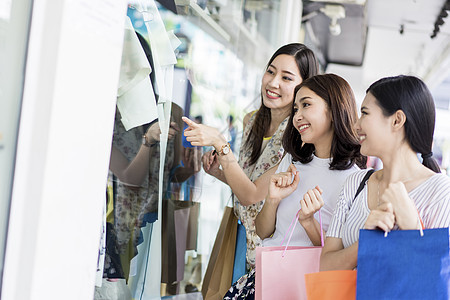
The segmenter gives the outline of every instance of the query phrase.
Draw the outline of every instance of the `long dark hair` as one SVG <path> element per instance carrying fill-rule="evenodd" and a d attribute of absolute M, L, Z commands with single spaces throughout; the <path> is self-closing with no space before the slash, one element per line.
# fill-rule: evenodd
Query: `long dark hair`
<path fill-rule="evenodd" d="M 406 116 L 405 129 L 405 139 L 415 153 L 421 153 L 423 158 L 423 165 L 435 172 L 440 173 L 440 169 L 437 163 L 431 156 L 432 147 L 435 124 L 435 108 L 433 98 L 429 90 L 423 81 L 417 77 L 401 75 L 399 76 L 383 78 L 375 82 L 367 89 L 366 93 L 370 93 L 375 97 L 385 116 L 392 116 L 397 110 L 402 110 Z"/>
<path fill-rule="evenodd" d="M 317 60 L 312 50 L 300 43 L 292 43 L 283 46 L 276 51 L 270 59 L 266 67 L 266 70 L 276 57 L 283 54 L 289 55 L 295 58 L 302 80 L 309 78 L 317 74 L 319 69 Z M 262 100 L 262 94 L 261 97 L 261 106 L 257 112 L 250 132 L 248 137 L 243 146 L 251 151 L 251 154 L 249 163 L 252 165 L 257 161 L 260 155 L 264 135 L 270 127 L 271 119 L 271 109 L 265 106 Z"/>
<path fill-rule="evenodd" d="M 315 75 L 304 81 L 296 87 L 293 98 L 302 87 L 308 88 L 325 101 L 332 116 L 332 124 L 334 131 L 330 152 L 332 159 L 330 166 L 330 170 L 347 170 L 355 164 L 362 168 L 366 168 L 366 157 L 360 154 L 360 146 L 358 136 L 354 125 L 358 119 L 355 98 L 353 92 L 349 84 L 340 76 L 333 74 Z M 303 143 L 300 134 L 293 124 L 294 112 L 294 105 L 283 138 L 283 146 L 285 150 L 293 156 L 293 159 L 302 163 L 308 163 L 313 159 L 313 155 L 315 148 L 313 144 Z"/>

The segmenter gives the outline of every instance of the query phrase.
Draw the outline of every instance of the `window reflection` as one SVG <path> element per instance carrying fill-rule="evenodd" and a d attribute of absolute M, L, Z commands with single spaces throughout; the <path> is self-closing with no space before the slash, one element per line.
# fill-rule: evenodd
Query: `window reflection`
<path fill-rule="evenodd" d="M 108 198 L 105 210 L 106 225 L 104 229 L 106 237 L 102 286 L 96 288 L 96 300 L 112 294 L 123 299 L 145 299 L 155 292 L 155 283 L 148 272 L 161 264 L 159 296 L 169 296 L 200 291 L 205 272 L 224 208 L 232 197 L 229 187 L 210 176 L 206 176 L 201 167 L 201 157 L 204 152 L 209 151 L 209 147 L 193 147 L 183 136 L 184 125 L 180 117 L 186 116 L 200 123 L 205 123 L 220 129 L 229 139 L 236 153 L 239 149 L 243 115 L 258 106 L 258 89 L 262 69 L 255 67 L 256 63 L 247 63 L 238 57 L 236 49 L 224 46 L 195 25 L 196 21 L 191 18 L 176 15 L 159 6 L 158 10 L 165 24 L 165 31 L 173 30 L 181 43 L 175 50 L 177 62 L 173 71 L 173 83 L 172 98 L 161 101 L 158 88 L 158 81 L 155 63 L 159 58 L 149 43 L 147 27 L 140 10 L 131 4 L 127 12 L 151 70 L 149 74 L 152 95 L 147 95 L 149 90 L 140 89 L 139 101 L 153 101 L 159 118 L 136 126 L 128 113 L 124 118 L 123 105 L 118 102 L 114 126 L 108 186 Z M 170 124 L 167 142 L 158 140 L 157 128 Z M 129 81 L 139 72 L 131 68 L 125 68 Z M 131 66 L 136 57 L 124 56 L 121 61 Z M 160 252 L 156 253 L 153 248 L 160 240 Z M 120 86 L 125 86 L 121 76 Z M 159 163 L 164 160 L 162 171 Z M 158 205 L 160 194 L 162 206 Z"/>

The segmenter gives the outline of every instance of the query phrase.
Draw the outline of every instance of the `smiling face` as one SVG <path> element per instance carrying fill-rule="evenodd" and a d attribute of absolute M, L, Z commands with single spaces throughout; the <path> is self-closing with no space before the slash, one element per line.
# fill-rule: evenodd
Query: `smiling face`
<path fill-rule="evenodd" d="M 294 57 L 286 54 L 281 54 L 276 57 L 268 67 L 262 79 L 261 92 L 264 105 L 269 108 L 283 110 L 290 109 L 292 102 L 295 87 L 302 82 L 302 79 Z"/>
<path fill-rule="evenodd" d="M 331 113 L 326 102 L 307 87 L 303 87 L 297 92 L 294 104 L 294 111 L 293 124 L 300 134 L 303 142 L 313 144 L 317 150 L 319 148 L 330 150 L 334 131 L 331 120 Z"/>
<path fill-rule="evenodd" d="M 367 93 L 361 106 L 361 116 L 356 124 L 356 128 L 359 138 L 361 146 L 360 154 L 380 157 L 380 152 L 391 144 L 389 139 L 391 130 L 391 118 L 385 116 L 375 97 L 370 92 Z"/>

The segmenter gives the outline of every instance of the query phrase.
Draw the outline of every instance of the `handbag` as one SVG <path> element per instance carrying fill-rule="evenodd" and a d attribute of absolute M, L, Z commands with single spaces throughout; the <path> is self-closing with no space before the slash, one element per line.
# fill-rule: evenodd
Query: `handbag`
<path fill-rule="evenodd" d="M 306 299 L 306 290 L 304 280 L 305 273 L 317 272 L 319 268 L 320 257 L 323 245 L 323 234 L 321 216 L 319 211 L 320 226 L 322 246 L 305 247 L 299 246 L 288 246 L 295 228 L 300 210 L 299 210 L 290 225 L 287 234 L 290 232 L 290 236 L 285 246 L 275 247 L 256 247 L 256 254 L 255 277 L 255 300 L 278 299 L 282 299 L 286 300 L 291 299 Z M 282 244 L 285 242 L 283 238 Z M 290 230 L 294 223 L 292 230 Z"/>
<path fill-rule="evenodd" d="M 357 299 L 449 299 L 450 293 L 450 287 L 449 228 L 440 228 L 439 229 L 413 230 L 400 230 L 392 231 L 386 235 L 380 230 L 360 230 L 358 253 Z"/>
<path fill-rule="evenodd" d="M 323 271 L 309 274 L 305 274 L 305 282 L 308 300 L 348 300 L 355 299 L 356 293 L 356 282 L 357 274 L 356 270 L 335 270 L 331 271 Z"/>
<path fill-rule="evenodd" d="M 233 268 L 235 252 L 237 227 L 237 219 L 233 212 L 233 208 L 226 205 L 223 216 L 214 244 L 203 281 L 202 288 L 202 293 L 203 299 L 208 300 L 222 299 L 223 297 L 231 286 L 232 282 Z"/>

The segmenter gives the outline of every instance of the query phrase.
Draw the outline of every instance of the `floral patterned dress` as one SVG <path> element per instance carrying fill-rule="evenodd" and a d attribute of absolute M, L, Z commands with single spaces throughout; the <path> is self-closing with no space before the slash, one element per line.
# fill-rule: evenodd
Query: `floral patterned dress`
<path fill-rule="evenodd" d="M 236 215 L 241 221 L 246 229 L 247 243 L 247 268 L 251 271 L 237 280 L 229 290 L 223 299 L 227 300 L 246 299 L 254 299 L 255 287 L 255 261 L 256 247 L 261 246 L 262 242 L 256 233 L 255 222 L 256 217 L 261 210 L 264 204 L 264 200 L 249 206 L 244 206 L 240 204 L 238 199 L 234 196 L 234 210 Z M 288 121 L 288 117 L 280 123 L 277 130 L 263 149 L 261 154 L 256 163 L 250 166 L 249 162 L 251 153 L 248 148 L 241 147 L 239 159 L 239 164 L 249 178 L 254 181 L 267 171 L 277 165 L 281 160 L 284 154 L 284 150 L 282 146 L 282 137 Z M 255 114 L 253 114 L 244 129 L 242 141 L 246 141 L 248 137 L 255 118 Z"/>
<path fill-rule="evenodd" d="M 239 159 L 239 164 L 249 179 L 253 182 L 270 169 L 276 166 L 281 160 L 285 151 L 282 147 L 282 137 L 288 121 L 288 118 L 287 118 L 281 122 L 276 132 L 270 139 L 262 151 L 260 156 L 255 164 L 249 165 L 251 153 L 247 147 L 242 146 L 240 150 Z M 264 204 L 264 200 L 260 202 L 247 206 L 241 205 L 238 198 L 234 195 L 234 211 L 236 216 L 240 219 L 246 230 L 247 244 L 247 269 L 254 269 L 255 261 L 256 247 L 261 245 L 261 240 L 256 233 L 255 224 L 256 217 L 261 210 Z M 256 114 L 254 113 L 245 126 L 242 139 L 243 143 L 247 140 L 253 124 Z"/>
<path fill-rule="evenodd" d="M 226 295 L 224 296 L 223 300 L 235 300 L 240 299 L 253 300 L 255 297 L 255 269 L 252 269 L 250 272 L 244 275 L 237 280 L 228 291 Z"/>
<path fill-rule="evenodd" d="M 114 205 L 114 229 L 116 233 L 118 250 L 122 258 L 122 262 L 126 278 L 128 274 L 129 262 L 137 253 L 137 246 L 141 241 L 141 227 L 145 226 L 145 222 L 148 221 L 148 214 L 156 214 L 158 210 L 158 201 L 159 179 L 160 150 L 159 143 L 154 146 L 152 157 L 149 163 L 149 176 L 145 178 L 144 183 L 139 187 L 131 187 L 117 180 L 117 192 Z M 126 158 L 130 161 L 135 157 L 141 146 L 142 136 L 147 129 L 143 126 L 136 127 L 126 131 L 120 119 L 120 114 L 117 110 L 114 127 L 113 146 L 120 150 Z M 168 178 L 174 159 L 174 151 L 167 151 L 166 155 L 164 171 L 164 178 Z M 174 149 L 174 141 L 172 139 L 168 141 L 167 149 Z M 163 190 L 167 189 L 168 181 L 164 179 Z"/>

